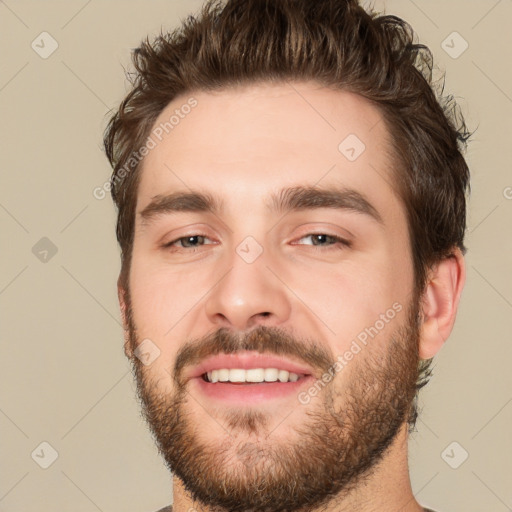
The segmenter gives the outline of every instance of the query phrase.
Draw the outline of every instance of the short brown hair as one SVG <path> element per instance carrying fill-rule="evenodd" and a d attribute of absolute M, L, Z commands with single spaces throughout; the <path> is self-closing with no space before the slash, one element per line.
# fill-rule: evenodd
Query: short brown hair
<path fill-rule="evenodd" d="M 436 92 L 432 77 L 433 63 L 432 54 L 426 46 L 415 43 L 415 34 L 408 24 L 396 16 L 367 13 L 356 0 L 208 0 L 197 17 L 189 16 L 178 29 L 155 38 L 151 43 L 147 37 L 133 53 L 134 73 L 131 80 L 133 87 L 109 121 L 104 137 L 104 147 L 113 169 L 111 193 L 118 210 L 117 238 L 122 250 L 121 280 L 126 286 L 134 237 L 135 213 L 140 163 L 129 164 L 132 153 L 143 146 L 159 114 L 178 95 L 196 90 L 206 91 L 259 82 L 313 81 L 325 86 L 355 93 L 369 100 L 381 113 L 391 136 L 396 182 L 406 209 L 415 274 L 416 293 L 420 294 L 425 285 L 428 269 L 458 247 L 465 253 L 464 238 L 466 223 L 466 193 L 469 189 L 469 170 L 461 152 L 470 136 L 461 113 L 453 98 Z"/>

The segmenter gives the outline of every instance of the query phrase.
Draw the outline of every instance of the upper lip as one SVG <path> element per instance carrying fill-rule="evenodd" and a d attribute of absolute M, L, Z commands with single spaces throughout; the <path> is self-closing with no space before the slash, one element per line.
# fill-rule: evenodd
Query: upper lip
<path fill-rule="evenodd" d="M 236 368 L 243 369 L 266 368 L 276 368 L 280 370 L 284 370 L 298 374 L 307 375 L 313 375 L 312 369 L 302 364 L 297 363 L 285 358 L 270 354 L 249 352 L 244 353 L 228 354 L 222 353 L 205 359 L 200 363 L 190 369 L 186 376 L 189 379 L 199 377 L 210 371 L 218 369 L 229 369 Z"/>

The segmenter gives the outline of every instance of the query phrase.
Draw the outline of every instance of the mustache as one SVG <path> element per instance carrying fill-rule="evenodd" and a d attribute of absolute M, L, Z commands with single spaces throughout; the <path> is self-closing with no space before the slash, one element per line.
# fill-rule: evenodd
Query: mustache
<path fill-rule="evenodd" d="M 306 338 L 296 338 L 282 329 L 275 327 L 258 326 L 247 333 L 237 333 L 227 328 L 221 328 L 201 338 L 186 342 L 180 349 L 177 354 L 174 366 L 174 379 L 178 385 L 182 383 L 182 373 L 187 366 L 196 365 L 206 358 L 221 353 L 232 354 L 244 351 L 252 351 L 280 356 L 285 356 L 301 360 L 309 366 L 319 370 L 323 373 L 332 365 L 335 359 L 330 350 L 317 341 Z"/>

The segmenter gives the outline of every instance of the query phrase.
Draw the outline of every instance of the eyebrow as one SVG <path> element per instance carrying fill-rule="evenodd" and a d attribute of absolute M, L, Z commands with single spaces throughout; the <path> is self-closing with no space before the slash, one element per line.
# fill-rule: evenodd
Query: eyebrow
<path fill-rule="evenodd" d="M 281 214 L 312 209 L 328 208 L 351 211 L 365 215 L 377 222 L 383 224 L 382 218 L 378 211 L 362 193 L 353 189 L 343 188 L 325 188 L 314 186 L 297 186 L 282 189 L 277 193 L 273 193 L 266 205 L 272 213 Z M 166 195 L 156 195 L 152 200 L 139 214 L 144 224 L 148 224 L 156 218 L 162 215 L 168 215 L 180 212 L 208 212 L 219 216 L 223 210 L 223 201 L 211 194 L 198 191 L 190 191 L 188 192 L 176 192 Z"/>

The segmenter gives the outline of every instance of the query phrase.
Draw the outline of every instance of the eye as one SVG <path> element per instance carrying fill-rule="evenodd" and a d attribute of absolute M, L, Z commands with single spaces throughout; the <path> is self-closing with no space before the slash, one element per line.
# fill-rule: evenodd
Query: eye
<path fill-rule="evenodd" d="M 299 241 L 307 239 L 311 239 L 312 243 L 307 243 L 302 245 L 312 245 L 316 247 L 325 248 L 328 250 L 331 249 L 341 249 L 346 247 L 350 247 L 351 243 L 343 238 L 337 236 L 324 233 L 310 233 L 299 239 Z"/>
<path fill-rule="evenodd" d="M 186 235 L 188 236 L 178 238 L 172 241 L 168 242 L 163 245 L 164 248 L 172 248 L 174 247 L 178 249 L 192 249 L 191 253 L 197 248 L 203 245 L 206 240 L 211 240 L 204 235 L 198 234 Z"/>
<path fill-rule="evenodd" d="M 350 247 L 351 243 L 343 238 L 337 236 L 324 233 L 311 233 L 299 239 L 299 242 L 306 239 L 310 239 L 312 243 L 305 243 L 300 245 L 311 245 L 323 249 L 341 249 L 345 247 Z M 192 234 L 171 241 L 164 244 L 162 247 L 167 249 L 172 248 L 179 250 L 181 249 L 190 250 L 186 252 L 195 252 L 195 250 L 203 245 L 213 245 L 204 242 L 207 240 L 211 241 L 207 236 L 200 234 Z"/>

